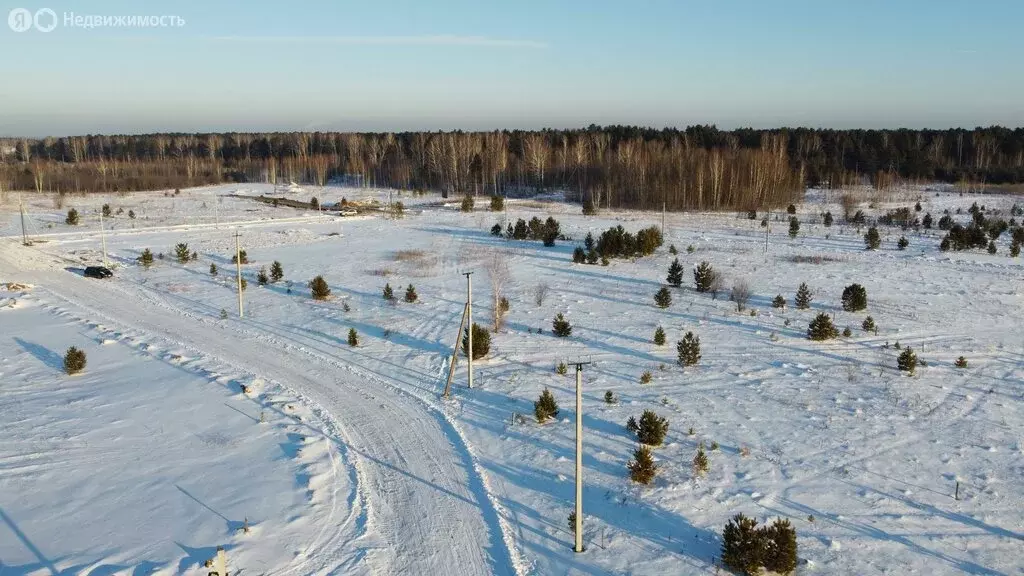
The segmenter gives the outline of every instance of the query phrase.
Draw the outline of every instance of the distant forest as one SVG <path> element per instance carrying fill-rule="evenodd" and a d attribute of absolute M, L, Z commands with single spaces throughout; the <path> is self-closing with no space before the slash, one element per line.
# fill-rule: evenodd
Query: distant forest
<path fill-rule="evenodd" d="M 291 182 L 319 185 L 338 180 L 356 185 L 438 191 L 447 194 L 521 195 L 548 190 L 565 190 L 572 201 L 591 199 L 600 207 L 661 208 L 663 201 L 670 210 L 744 210 L 780 206 L 800 197 L 805 186 L 843 188 L 855 184 L 870 184 L 881 190 L 905 181 L 961 183 L 968 189 L 1024 182 L 1024 129 L 993 128 L 928 130 L 741 129 L 728 131 L 706 126 L 659 130 L 624 126 L 592 127 L 579 130 L 369 133 L 265 133 L 101 135 L 0 140 L 0 190 L 31 190 L 67 193 L 168 189 L 228 182 Z"/>

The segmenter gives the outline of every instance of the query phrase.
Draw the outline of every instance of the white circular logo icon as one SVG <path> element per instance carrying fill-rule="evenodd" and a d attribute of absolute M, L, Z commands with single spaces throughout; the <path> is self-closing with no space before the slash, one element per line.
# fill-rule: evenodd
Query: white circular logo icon
<path fill-rule="evenodd" d="M 33 14 L 29 10 L 22 8 L 14 8 L 9 12 L 8 23 L 10 28 L 16 32 L 24 32 L 31 28 L 34 22 Z"/>
<path fill-rule="evenodd" d="M 57 14 L 51 9 L 47 8 L 43 8 L 35 12 L 33 20 L 36 29 L 43 33 L 53 31 L 57 26 Z"/>

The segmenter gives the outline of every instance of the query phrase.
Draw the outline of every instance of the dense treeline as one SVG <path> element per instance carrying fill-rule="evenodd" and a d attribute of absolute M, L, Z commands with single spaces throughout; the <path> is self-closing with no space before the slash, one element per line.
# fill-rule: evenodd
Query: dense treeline
<path fill-rule="evenodd" d="M 444 193 L 516 194 L 548 189 L 565 189 L 574 200 L 589 198 L 599 207 L 660 208 L 664 201 L 669 209 L 749 209 L 783 205 L 798 197 L 805 185 L 840 187 L 867 181 L 882 189 L 901 179 L 980 183 L 1024 182 L 1024 129 L 989 128 L 970 130 L 832 130 L 794 129 L 721 131 L 712 126 L 659 130 L 622 126 L 592 127 L 582 130 L 403 133 L 330 133 L 98 135 L 0 141 L 0 188 L 74 192 L 173 188 L 229 181 L 323 183 L 340 178 L 361 185 L 440 190 Z"/>

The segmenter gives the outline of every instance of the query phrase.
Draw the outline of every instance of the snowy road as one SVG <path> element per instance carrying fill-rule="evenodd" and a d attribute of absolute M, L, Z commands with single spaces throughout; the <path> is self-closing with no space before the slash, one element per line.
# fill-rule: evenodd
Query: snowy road
<path fill-rule="evenodd" d="M 316 539 L 289 564 L 274 570 L 274 574 L 515 574 L 496 514 L 462 440 L 439 412 L 388 384 L 378 375 L 359 373 L 321 351 L 308 350 L 301 341 L 278 331 L 268 332 L 255 320 L 219 322 L 185 312 L 143 286 L 117 281 L 101 283 L 70 273 L 35 251 L 7 241 L 0 253 L 0 266 L 11 273 L 10 280 L 32 283 L 40 294 L 83 318 L 144 335 L 149 339 L 224 363 L 292 391 L 313 410 L 320 422 L 310 423 L 334 443 L 335 460 L 351 478 L 355 493 L 340 494 L 330 489 L 330 512 Z"/>

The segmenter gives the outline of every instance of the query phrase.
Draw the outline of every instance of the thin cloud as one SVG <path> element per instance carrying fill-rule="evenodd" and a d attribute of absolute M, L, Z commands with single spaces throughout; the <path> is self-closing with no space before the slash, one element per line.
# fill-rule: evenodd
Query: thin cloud
<path fill-rule="evenodd" d="M 515 47 L 541 49 L 549 47 L 546 42 L 532 40 L 504 39 L 478 36 L 440 35 L 420 35 L 416 36 L 276 36 L 215 36 L 211 40 L 229 42 L 279 43 L 329 44 L 342 45 L 379 45 L 402 46 L 459 46 L 482 47 Z"/>

